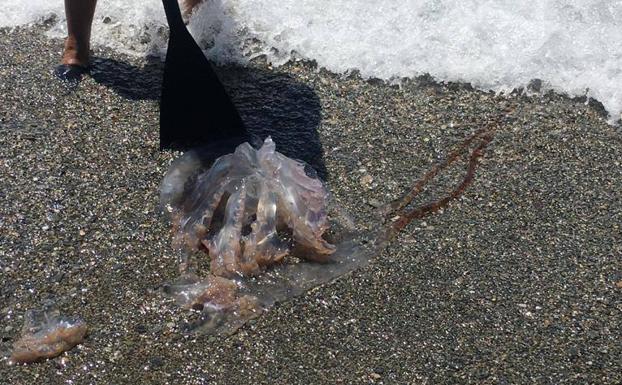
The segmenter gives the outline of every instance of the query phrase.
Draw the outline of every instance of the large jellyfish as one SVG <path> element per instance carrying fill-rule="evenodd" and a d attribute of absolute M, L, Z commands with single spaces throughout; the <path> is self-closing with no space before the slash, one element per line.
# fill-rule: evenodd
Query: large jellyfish
<path fill-rule="evenodd" d="M 290 253 L 308 260 L 326 261 L 336 248 L 321 237 L 328 228 L 327 207 L 328 193 L 320 180 L 307 174 L 304 163 L 286 157 L 275 151 L 275 143 L 268 137 L 258 151 L 246 142 L 239 146 L 234 153 L 218 158 L 208 172 L 199 176 L 187 199 L 175 208 L 169 196 L 177 181 L 173 175 L 165 178 L 162 188 L 163 199 L 168 200 L 168 210 L 172 212 L 176 233 L 176 244 L 191 250 L 205 248 L 211 260 L 211 273 L 218 276 L 251 275 L 259 273 L 261 268 L 279 262 Z"/>
<path fill-rule="evenodd" d="M 382 207 L 372 230 L 361 233 L 346 214 L 336 206 L 330 204 L 328 191 L 311 168 L 302 162 L 288 158 L 276 151 L 274 142 L 268 137 L 258 150 L 247 143 L 238 146 L 234 153 L 219 157 L 207 171 L 200 152 L 190 151 L 172 164 L 161 185 L 161 201 L 173 224 L 174 244 L 178 250 L 182 250 L 180 268 L 182 275 L 178 280 L 165 286 L 165 292 L 173 297 L 180 305 L 200 311 L 200 316 L 190 325 L 190 331 L 199 329 L 211 333 L 230 333 L 274 304 L 331 280 L 368 263 L 369 259 L 411 221 L 436 212 L 461 195 L 472 180 L 479 159 L 492 139 L 493 128 L 486 127 L 477 131 L 468 138 L 442 162 L 431 169 L 401 198 Z M 411 207 L 414 199 L 434 177 L 461 157 L 474 142 L 479 143 L 468 158 L 467 172 L 463 180 L 444 197 L 419 207 Z M 189 256 L 194 251 L 204 251 L 210 258 L 210 272 L 204 279 L 197 275 Z"/>
<path fill-rule="evenodd" d="M 353 225 L 343 211 L 334 210 L 329 221 L 329 193 L 312 169 L 303 162 L 291 159 L 276 151 L 274 142 L 268 137 L 258 150 L 247 143 L 239 145 L 234 153 L 221 156 L 205 172 L 199 152 L 191 151 L 176 161 L 170 168 L 161 185 L 161 201 L 173 224 L 174 246 L 181 254 L 181 277 L 175 282 L 166 286 L 166 292 L 174 297 L 182 306 L 203 310 L 203 328 L 227 332 L 237 328 L 247 319 L 255 317 L 274 303 L 331 280 L 365 261 L 364 253 L 356 251 L 357 245 L 348 237 Z M 209 275 L 201 279 L 190 266 L 189 257 L 193 252 L 201 251 L 207 254 L 210 262 Z M 333 233 L 334 245 L 326 239 L 329 227 L 342 229 Z"/>

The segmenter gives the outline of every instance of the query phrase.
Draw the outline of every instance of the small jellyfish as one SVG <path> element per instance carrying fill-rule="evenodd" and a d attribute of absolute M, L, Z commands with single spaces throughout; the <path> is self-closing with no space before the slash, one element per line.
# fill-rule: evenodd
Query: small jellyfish
<path fill-rule="evenodd" d="M 31 363 L 42 359 L 55 357 L 71 349 L 83 341 L 87 332 L 87 326 L 85 322 L 79 318 L 63 317 L 57 309 L 49 306 L 42 310 L 31 310 L 26 312 L 24 325 L 22 331 L 22 336 L 14 344 L 11 356 L 11 361 L 18 363 Z"/>

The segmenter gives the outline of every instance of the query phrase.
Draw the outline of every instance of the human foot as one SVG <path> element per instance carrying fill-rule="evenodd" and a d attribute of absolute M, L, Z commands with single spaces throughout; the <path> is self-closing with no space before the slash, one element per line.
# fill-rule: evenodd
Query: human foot
<path fill-rule="evenodd" d="M 61 80 L 73 83 L 78 83 L 82 77 L 88 70 L 90 55 L 88 43 L 86 44 L 79 44 L 77 40 L 71 36 L 66 39 L 60 65 L 55 68 L 54 73 Z"/>

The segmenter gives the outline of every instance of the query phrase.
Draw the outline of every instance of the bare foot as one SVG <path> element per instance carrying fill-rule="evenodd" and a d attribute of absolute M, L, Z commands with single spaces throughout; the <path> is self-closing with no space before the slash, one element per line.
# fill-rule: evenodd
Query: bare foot
<path fill-rule="evenodd" d="M 88 43 L 84 44 L 85 43 L 79 44 L 74 37 L 69 36 L 65 41 L 64 49 L 61 60 L 61 64 L 66 65 L 77 66 L 85 68 L 88 67 L 89 63 L 90 56 L 89 47 Z"/>

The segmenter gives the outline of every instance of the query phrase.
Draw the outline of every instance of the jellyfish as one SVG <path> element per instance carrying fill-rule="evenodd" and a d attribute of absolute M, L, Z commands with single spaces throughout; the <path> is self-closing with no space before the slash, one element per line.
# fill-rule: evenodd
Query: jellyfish
<path fill-rule="evenodd" d="M 328 228 L 327 207 L 328 193 L 322 182 L 301 162 L 288 158 L 276 151 L 274 143 L 269 136 L 258 151 L 246 142 L 238 147 L 234 153 L 218 158 L 207 172 L 199 176 L 184 201 L 172 196 L 180 174 L 179 168 L 164 179 L 162 189 L 167 208 L 172 215 L 176 233 L 174 242 L 178 247 L 190 250 L 205 250 L 209 254 L 211 274 L 224 277 L 257 275 L 265 267 L 281 262 L 287 255 L 294 255 L 307 260 L 326 261 L 335 250 L 335 246 L 324 240 L 323 235 Z"/>
<path fill-rule="evenodd" d="M 164 287 L 166 293 L 183 307 L 202 311 L 202 329 L 227 333 L 235 330 L 247 320 L 256 317 L 275 303 L 334 279 L 367 260 L 352 238 L 354 233 L 353 221 L 344 211 L 331 204 L 328 190 L 311 167 L 303 162 L 289 158 L 278 152 L 272 140 L 269 136 L 258 150 L 247 143 L 240 144 L 233 153 L 224 155 L 215 160 L 209 168 L 205 167 L 200 151 L 190 151 L 172 164 L 161 185 L 161 202 L 172 223 L 174 248 L 180 253 L 181 276 Z M 209 273 L 201 278 L 194 270 L 190 261 L 192 253 L 206 255 L 209 260 Z M 327 231 L 333 229 L 330 242 Z"/>
<path fill-rule="evenodd" d="M 11 356 L 11 361 L 17 363 L 28 363 L 37 361 L 42 359 L 55 357 L 81 343 L 84 339 L 87 332 L 87 326 L 85 322 L 79 318 L 62 316 L 59 310 L 54 305 L 46 305 L 43 309 L 39 310 L 35 309 L 27 311 L 25 315 L 25 319 L 21 337 L 15 342 Z"/>
<path fill-rule="evenodd" d="M 247 143 L 239 145 L 233 153 L 218 157 L 208 170 L 199 151 L 190 151 L 173 163 L 163 180 L 160 192 L 161 202 L 173 225 L 173 245 L 181 252 L 180 264 L 181 278 L 165 286 L 165 293 L 174 298 L 179 305 L 201 311 L 201 315 L 190 329 L 229 335 L 250 319 L 258 316 L 273 305 L 337 278 L 366 264 L 411 221 L 431 214 L 445 207 L 464 192 L 473 179 L 478 162 L 493 137 L 494 128 L 484 126 L 465 140 L 442 162 L 432 167 L 403 197 L 380 207 L 370 229 L 361 233 L 346 212 L 330 202 L 327 188 L 308 165 L 280 154 L 269 136 L 258 150 Z M 444 196 L 427 204 L 413 207 L 412 202 L 430 181 L 465 154 L 472 143 L 477 143 L 467 159 L 467 171 L 463 180 Z M 199 277 L 191 266 L 188 255 L 193 252 L 202 252 L 209 257 L 209 274 L 204 278 Z"/>

